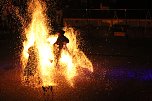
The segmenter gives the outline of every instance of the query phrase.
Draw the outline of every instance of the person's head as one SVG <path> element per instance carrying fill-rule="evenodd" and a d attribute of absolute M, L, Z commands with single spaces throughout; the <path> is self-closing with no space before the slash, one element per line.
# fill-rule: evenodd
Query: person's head
<path fill-rule="evenodd" d="M 57 33 L 58 36 L 64 35 L 65 31 L 63 30 L 58 30 Z"/>

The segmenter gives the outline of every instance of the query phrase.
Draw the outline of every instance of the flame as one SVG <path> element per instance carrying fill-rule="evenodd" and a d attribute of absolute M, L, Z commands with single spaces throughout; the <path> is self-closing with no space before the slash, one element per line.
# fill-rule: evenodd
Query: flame
<path fill-rule="evenodd" d="M 53 44 L 56 42 L 58 36 L 56 35 L 49 35 L 50 31 L 50 30 L 47 24 L 47 18 L 45 14 L 46 8 L 45 3 L 39 0 L 32 0 L 29 4 L 29 8 L 28 10 L 31 15 L 31 22 L 27 28 L 25 28 L 25 32 L 26 38 L 23 43 L 23 50 L 21 59 L 22 61 L 23 72 L 27 72 L 32 74 L 23 75 L 23 81 L 27 82 L 26 81 L 25 78 L 28 79 L 30 85 L 37 86 L 35 87 L 44 86 L 52 86 L 57 85 L 55 81 L 55 76 L 57 71 L 56 66 L 56 61 L 55 57 L 56 55 L 54 51 L 56 49 Z M 60 71 L 62 75 L 64 75 L 67 80 L 68 82 L 69 80 L 70 85 L 73 86 L 73 79 L 78 73 L 77 68 L 86 68 L 92 72 L 93 72 L 93 67 L 91 62 L 90 61 L 83 52 L 78 49 L 78 45 L 76 37 L 77 35 L 73 28 L 65 28 L 65 35 L 69 40 L 70 42 L 62 49 L 61 53 L 61 57 L 59 60 Z M 27 73 L 22 73 L 25 74 Z"/>
<path fill-rule="evenodd" d="M 66 65 L 66 70 L 65 74 L 64 74 L 68 81 L 70 82 L 71 86 L 73 86 L 73 79 L 77 74 L 78 76 L 78 73 L 77 69 L 80 68 L 86 68 L 90 71 L 93 72 L 93 66 L 91 62 L 82 51 L 80 51 L 79 47 L 78 49 L 79 44 L 77 39 L 76 38 L 76 37 L 78 33 L 79 32 L 77 32 L 72 28 L 66 28 L 65 26 L 65 36 L 69 39 L 69 43 L 68 43 L 66 48 L 63 48 L 61 55 L 61 59 L 60 59 L 62 64 L 61 65 L 61 66 Z"/>
<path fill-rule="evenodd" d="M 76 31 L 72 28 L 65 28 L 66 31 L 65 36 L 67 36 L 69 38 L 70 42 L 71 43 L 67 44 L 67 46 L 68 50 L 71 55 L 73 59 L 73 61 L 76 67 L 86 68 L 90 71 L 93 72 L 93 66 L 91 62 L 83 52 L 78 48 L 79 44 L 78 41 L 80 41 L 76 39 L 76 37 L 78 33 L 77 31 Z"/>
<path fill-rule="evenodd" d="M 72 81 L 73 77 L 77 76 L 76 75 L 76 71 L 77 73 L 76 68 L 73 62 L 72 57 L 66 50 L 62 50 L 60 61 L 61 62 L 61 66 L 65 67 L 64 66 L 66 67 L 64 72 L 64 76 L 65 75 L 67 80 L 69 81 L 71 86 L 73 86 L 73 79 Z"/>
<path fill-rule="evenodd" d="M 38 0 L 34 0 L 30 2 L 29 7 L 33 12 L 32 15 L 32 20 L 29 27 L 26 30 L 25 28 L 25 32 L 27 40 L 24 41 L 23 46 L 24 46 L 23 53 L 23 68 L 25 68 L 28 61 L 29 55 L 28 51 L 30 47 L 33 47 L 33 45 L 36 51 L 36 56 L 38 61 L 37 68 L 37 76 L 41 79 L 43 87 L 44 86 L 48 86 L 53 85 L 55 84 L 53 80 L 53 75 L 54 63 L 50 61 L 53 60 L 54 60 L 54 55 L 52 50 L 53 46 L 51 46 L 50 42 L 49 44 L 49 40 L 56 37 L 49 37 L 49 31 L 46 21 L 47 23 L 46 19 L 47 19 L 44 13 L 45 11 L 45 5 L 44 3 L 39 1 Z M 41 3 L 42 3 L 44 4 L 42 5 Z"/>

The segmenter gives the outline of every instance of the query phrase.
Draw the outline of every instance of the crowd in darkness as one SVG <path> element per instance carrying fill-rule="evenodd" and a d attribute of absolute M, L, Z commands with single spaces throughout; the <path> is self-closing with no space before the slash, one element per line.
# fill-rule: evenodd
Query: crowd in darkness
<path fill-rule="evenodd" d="M 85 8 L 92 9 L 99 9 L 100 7 L 101 2 L 104 5 L 108 6 L 110 8 L 122 8 L 137 9 L 148 9 L 152 8 L 152 1 L 150 0 L 43 0 L 41 1 L 46 1 L 48 5 L 49 4 L 52 3 L 58 6 L 62 6 L 62 8 L 80 9 L 84 8 L 87 9 Z M 20 6 L 22 6 L 23 9 L 25 5 L 26 6 L 27 3 L 25 3 L 29 0 L 9 0 L 12 1 L 15 5 Z"/>
<path fill-rule="evenodd" d="M 108 7 L 108 9 L 152 9 L 152 1 L 150 0 L 142 0 L 144 1 L 136 0 L 43 0 L 41 1 L 46 1 L 47 6 L 48 10 L 47 12 L 49 17 L 52 19 L 57 18 L 55 12 L 59 13 L 63 12 L 64 17 L 65 16 L 68 16 L 69 13 L 71 15 L 73 12 L 69 12 L 69 10 L 75 9 L 82 10 L 82 11 L 86 9 L 101 9 L 101 5 Z M 21 16 L 25 14 L 26 13 L 27 5 L 27 1 L 30 1 L 28 0 L 6 0 L 6 1 L 2 1 L 1 0 L 0 9 L 4 7 L 1 7 L 1 6 L 6 4 L 7 1 L 10 1 L 11 1 L 12 5 L 17 6 L 19 8 Z M 5 13 L 2 11 L 6 11 L 7 10 L 0 11 L 1 15 L 3 15 L 2 12 Z M 79 13 L 75 15 L 81 15 L 80 14 L 79 12 L 74 12 L 75 13 Z M 51 23 L 56 23 L 55 21 Z M 15 19 L 13 18 L 8 18 L 11 19 Z M 5 6 L 9 6 L 9 7 L 11 6 L 7 5 Z M 5 9 L 5 7 L 3 8 Z M 67 11 L 68 13 L 66 13 Z M 9 15 L 8 17 L 10 17 Z M 78 16 L 74 16 L 76 17 Z M 94 13 L 93 14 L 94 16 Z"/>
<path fill-rule="evenodd" d="M 65 7 L 66 8 L 81 9 L 85 8 L 86 10 L 86 8 L 89 9 L 99 9 L 101 4 L 101 3 L 106 6 L 107 6 L 112 9 L 117 9 L 121 8 L 130 9 L 148 9 L 152 8 L 152 4 L 151 0 L 141 0 L 143 1 L 137 0 L 63 0 Z"/>
<path fill-rule="evenodd" d="M 137 0 L 43 0 L 41 1 L 46 1 L 47 7 L 47 14 L 49 18 L 50 18 L 52 22 L 51 23 L 52 26 L 62 26 L 63 22 L 63 18 L 66 17 L 83 18 L 81 17 L 88 18 L 98 18 L 96 17 L 100 18 L 104 16 L 102 15 L 108 15 L 103 12 L 103 14 L 101 14 L 102 12 L 100 11 L 101 7 L 101 4 L 108 7 L 108 9 L 131 9 L 152 9 L 152 1 L 150 0 L 141 0 L 143 1 Z M 17 11 L 16 8 L 16 6 L 19 10 L 19 15 L 23 17 L 23 19 L 26 15 L 27 9 L 26 11 L 28 4 L 26 3 L 30 0 L 1 0 L 0 3 L 0 20 L 1 22 L 0 27 L 0 31 L 10 31 L 11 33 L 15 33 L 21 30 L 17 28 L 21 28 L 22 24 L 20 23 L 19 18 L 16 17 L 15 12 Z M 85 9 L 100 9 L 96 11 L 95 10 L 86 12 Z M 138 15 L 135 11 L 137 17 L 134 18 L 141 17 L 141 13 L 140 11 Z M 78 13 L 77 11 L 71 11 L 74 9 L 78 9 Z M 131 17 L 133 16 L 132 13 L 134 14 L 134 12 L 131 12 Z M 113 17 L 113 14 L 114 13 L 109 13 L 112 14 L 111 17 Z M 143 14 L 144 15 L 143 18 L 145 18 L 145 15 Z M 107 18 L 107 16 L 104 17 Z M 14 8 L 16 9 L 11 9 Z M 10 5 L 9 3 L 10 1 Z M 152 10 L 151 11 L 152 13 Z M 83 14 L 85 15 L 82 15 Z M 109 18 L 109 15 L 108 16 Z"/>
<path fill-rule="evenodd" d="M 59 6 L 65 9 L 67 8 L 76 9 L 84 9 L 82 8 L 87 9 L 85 8 L 90 9 L 99 9 L 101 4 L 101 3 L 106 6 L 107 6 L 112 9 L 126 8 L 127 9 L 151 9 L 152 7 L 152 1 L 150 0 L 43 0 L 41 1 L 46 1 L 48 5 L 49 4 L 53 3 L 54 4 L 50 6 L 54 6 L 53 5 Z M 25 6 L 25 5 L 28 0 L 12 0 L 15 5 L 20 5 Z"/>

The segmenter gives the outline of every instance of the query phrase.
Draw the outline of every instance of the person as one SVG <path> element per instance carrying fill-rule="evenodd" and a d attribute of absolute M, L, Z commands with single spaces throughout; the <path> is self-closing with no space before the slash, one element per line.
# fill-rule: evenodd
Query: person
<path fill-rule="evenodd" d="M 53 101 L 54 94 L 53 93 L 53 86 L 42 86 L 43 95 L 44 97 L 44 101 L 51 101 L 49 100 Z"/>
<path fill-rule="evenodd" d="M 38 63 L 37 57 L 34 46 L 33 46 L 29 48 L 28 51 L 29 56 L 27 64 L 25 68 L 24 69 L 24 73 L 25 81 L 27 84 L 30 83 L 30 79 L 29 81 L 30 77 L 34 77 L 34 75 L 35 75 L 37 71 L 37 67 Z"/>
<path fill-rule="evenodd" d="M 61 51 L 65 46 L 66 48 L 66 44 L 69 43 L 69 39 L 65 36 L 64 35 L 65 31 L 63 30 L 58 30 L 57 33 L 58 37 L 56 42 L 53 44 L 59 46 L 57 48 L 57 52 L 55 53 L 56 55 L 56 66 L 58 66 L 58 63 L 61 56 Z"/>
<path fill-rule="evenodd" d="M 42 89 L 45 96 L 46 94 L 49 90 L 52 92 L 53 92 L 53 86 L 45 86 L 47 87 L 43 86 L 42 85 Z"/>
<path fill-rule="evenodd" d="M 37 63 L 36 54 L 34 50 L 34 47 L 33 46 L 29 48 L 28 51 L 29 56 L 27 64 L 24 70 L 25 75 L 24 73 L 24 75 L 29 76 L 31 76 L 35 74 L 36 72 Z"/>
<path fill-rule="evenodd" d="M 59 7 L 57 7 L 56 12 L 56 21 L 57 27 L 63 27 L 63 12 L 61 8 Z"/>

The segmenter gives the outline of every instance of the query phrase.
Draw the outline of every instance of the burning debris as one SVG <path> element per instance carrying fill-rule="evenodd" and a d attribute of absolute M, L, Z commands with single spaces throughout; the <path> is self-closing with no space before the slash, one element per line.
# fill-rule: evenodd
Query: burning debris
<path fill-rule="evenodd" d="M 47 24 L 48 20 L 45 11 L 46 13 L 46 7 L 45 2 L 38 0 L 32 0 L 29 4 L 29 8 L 28 10 L 31 15 L 31 21 L 28 27 L 26 28 L 25 29 L 24 33 L 26 37 L 26 40 L 24 40 L 23 45 L 23 50 L 21 59 L 22 61 L 23 73 L 22 74 L 23 79 L 23 83 L 35 87 L 50 87 L 58 85 L 57 80 L 61 79 L 56 75 L 61 75 L 68 81 L 71 86 L 73 86 L 74 79 L 73 79 L 77 74 L 78 76 L 78 69 L 81 68 L 86 68 L 90 71 L 93 72 L 93 68 L 92 64 L 82 51 L 81 52 L 78 48 L 79 44 L 76 38 L 77 34 L 77 32 L 75 32 L 73 28 L 69 28 L 65 27 L 63 32 L 65 32 L 65 36 L 61 36 L 65 38 L 65 39 L 62 44 L 58 43 L 57 43 L 59 38 L 60 37 L 55 34 L 49 34 L 52 33 L 50 28 L 49 28 Z"/>

